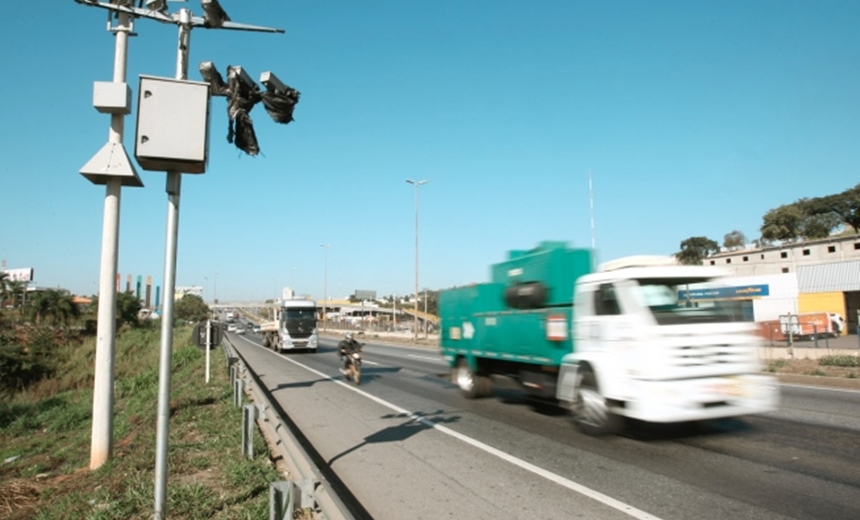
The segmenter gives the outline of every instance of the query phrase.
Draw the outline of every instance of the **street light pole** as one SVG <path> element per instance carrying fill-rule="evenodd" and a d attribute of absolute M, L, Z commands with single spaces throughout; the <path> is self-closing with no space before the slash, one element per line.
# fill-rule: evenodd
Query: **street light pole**
<path fill-rule="evenodd" d="M 327 255 L 328 249 L 332 246 L 329 244 L 322 244 L 321 246 L 324 250 L 324 290 L 323 313 L 323 330 L 326 331 L 327 329 Z"/>
<path fill-rule="evenodd" d="M 418 332 L 418 305 L 419 283 L 419 192 L 418 187 L 427 183 L 427 180 L 416 181 L 411 179 L 405 181 L 415 186 L 415 273 L 414 302 L 414 312 L 413 339 L 417 344 Z"/>

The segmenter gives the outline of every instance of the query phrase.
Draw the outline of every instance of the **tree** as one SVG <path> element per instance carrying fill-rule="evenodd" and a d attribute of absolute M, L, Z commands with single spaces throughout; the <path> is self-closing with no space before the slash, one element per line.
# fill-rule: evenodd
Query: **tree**
<path fill-rule="evenodd" d="M 702 236 L 697 236 L 688 238 L 680 243 L 680 251 L 675 254 L 676 259 L 681 263 L 687 265 L 700 265 L 705 258 L 710 255 L 719 251 L 719 247 L 717 242 L 706 237 Z"/>
<path fill-rule="evenodd" d="M 852 227 L 855 233 L 860 233 L 860 183 L 853 187 L 839 194 L 823 198 L 822 205 L 825 206 L 844 223 Z"/>
<path fill-rule="evenodd" d="M 762 238 L 769 241 L 784 241 L 791 242 L 796 240 L 801 234 L 801 226 L 806 216 L 804 212 L 798 204 L 788 204 L 768 211 L 763 218 L 763 223 L 760 229 Z"/>
<path fill-rule="evenodd" d="M 209 308 L 200 296 L 189 294 L 185 294 L 181 299 L 177 301 L 174 307 L 175 318 L 177 322 L 188 321 L 201 321 L 207 319 L 210 314 Z"/>
<path fill-rule="evenodd" d="M 22 297 L 25 293 L 27 287 L 27 283 L 19 280 L 11 280 L 7 277 L 3 280 L 2 292 L 2 299 L 5 301 L 9 301 L 13 308 L 20 306 L 22 301 Z"/>
<path fill-rule="evenodd" d="M 140 301 L 132 291 L 126 291 L 124 292 L 117 292 L 116 299 L 116 309 L 115 313 L 117 325 L 128 324 L 134 327 L 139 324 L 138 318 L 142 305 Z M 94 296 L 90 305 L 92 309 L 98 309 L 99 305 L 98 296 Z"/>
<path fill-rule="evenodd" d="M 727 249 L 732 250 L 742 248 L 746 245 L 747 241 L 746 237 L 740 230 L 734 230 L 724 236 L 723 246 Z"/>
<path fill-rule="evenodd" d="M 70 292 L 64 289 L 48 289 L 46 290 L 35 292 L 30 309 L 30 313 L 32 317 L 37 324 L 43 324 L 49 317 L 54 325 L 63 325 L 67 328 L 71 321 L 80 317 L 80 310 L 74 302 L 73 297 Z"/>

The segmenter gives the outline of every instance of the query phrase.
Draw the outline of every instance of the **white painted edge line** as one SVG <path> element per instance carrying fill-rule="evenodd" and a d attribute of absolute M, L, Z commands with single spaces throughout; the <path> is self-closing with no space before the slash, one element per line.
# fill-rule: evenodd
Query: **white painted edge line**
<path fill-rule="evenodd" d="M 441 358 L 437 358 L 433 357 L 408 354 L 407 356 L 408 358 L 412 358 L 430 361 L 439 364 L 448 366 L 447 365 Z"/>
<path fill-rule="evenodd" d="M 660 520 L 660 518 L 580 484 L 504 452 L 491 446 L 441 425 L 359 389 L 355 386 L 341 381 L 279 353 L 275 353 L 287 361 L 325 379 L 338 384 L 398 413 L 408 417 L 440 432 L 450 436 L 518 467 L 603 504 L 639 520 Z M 246 339 L 248 343 L 263 348 L 261 345 Z"/>

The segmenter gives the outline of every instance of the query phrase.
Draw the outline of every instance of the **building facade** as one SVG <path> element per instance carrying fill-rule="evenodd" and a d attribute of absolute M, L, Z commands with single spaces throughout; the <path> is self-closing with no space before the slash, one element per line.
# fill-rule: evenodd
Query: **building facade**
<path fill-rule="evenodd" d="M 720 252 L 706 258 L 702 264 L 722 267 L 731 270 L 736 277 L 732 282 L 739 286 L 751 286 L 762 287 L 757 294 L 746 299 L 746 306 L 751 309 L 755 321 L 764 321 L 776 319 L 781 315 L 826 312 L 837 314 L 845 319 L 844 333 L 856 334 L 860 309 L 860 235 L 855 234 L 761 248 L 747 249 Z"/>

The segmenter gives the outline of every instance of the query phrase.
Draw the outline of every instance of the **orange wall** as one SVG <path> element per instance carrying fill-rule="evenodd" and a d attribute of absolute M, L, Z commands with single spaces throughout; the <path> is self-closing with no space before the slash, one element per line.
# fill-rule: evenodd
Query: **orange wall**
<path fill-rule="evenodd" d="M 798 314 L 814 312 L 826 312 L 837 313 L 846 318 L 845 300 L 843 292 L 828 292 L 824 293 L 802 293 L 798 295 Z M 848 330 L 843 330 L 844 335 Z"/>

